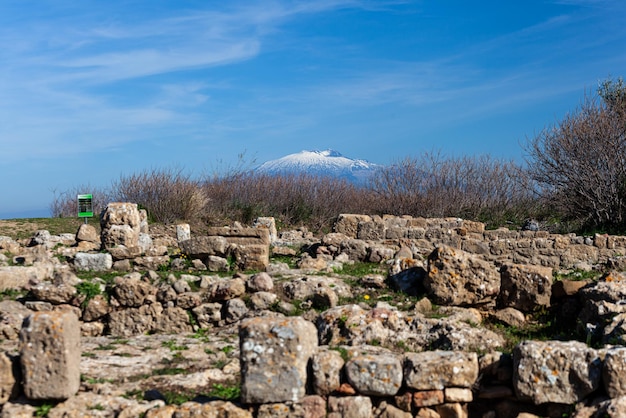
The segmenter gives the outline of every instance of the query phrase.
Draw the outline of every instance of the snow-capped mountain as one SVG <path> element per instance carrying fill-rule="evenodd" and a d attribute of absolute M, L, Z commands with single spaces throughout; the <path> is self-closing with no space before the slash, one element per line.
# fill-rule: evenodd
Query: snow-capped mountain
<path fill-rule="evenodd" d="M 343 178 L 354 183 L 363 184 L 381 166 L 361 159 L 352 159 L 344 156 L 340 153 L 331 149 L 321 151 L 303 151 L 294 154 L 290 154 L 275 160 L 268 161 L 257 167 L 256 172 L 275 175 L 284 174 L 298 174 L 303 173 L 318 176 L 329 176 Z"/>

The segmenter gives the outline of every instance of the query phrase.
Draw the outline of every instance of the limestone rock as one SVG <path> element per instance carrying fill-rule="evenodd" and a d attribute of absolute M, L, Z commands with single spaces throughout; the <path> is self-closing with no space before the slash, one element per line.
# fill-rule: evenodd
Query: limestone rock
<path fill-rule="evenodd" d="M 323 396 L 327 396 L 339 389 L 341 383 L 340 379 L 342 369 L 345 363 L 341 355 L 338 351 L 329 349 L 321 349 L 312 357 L 311 365 L 313 376 L 313 387 L 316 394 Z"/>
<path fill-rule="evenodd" d="M 4 353 L 0 351 L 0 406 L 4 404 L 11 399 L 16 397 L 19 392 L 19 385 L 16 383 L 19 382 L 19 376 L 15 377 L 17 371 L 12 360 Z"/>
<path fill-rule="evenodd" d="M 106 298 L 102 295 L 96 295 L 85 304 L 82 315 L 82 320 L 88 322 L 95 321 L 102 318 L 109 313 L 110 309 L 109 303 Z"/>
<path fill-rule="evenodd" d="M 525 341 L 514 348 L 514 368 L 513 385 L 519 399 L 531 401 L 536 404 L 549 402 L 569 404 L 580 401 L 599 387 L 602 369 L 602 363 L 597 351 L 577 341 Z"/>
<path fill-rule="evenodd" d="M 362 355 L 350 359 L 345 365 L 345 372 L 349 383 L 356 389 L 358 393 L 371 396 L 394 396 L 398 391 L 402 384 L 402 363 L 393 355 L 380 355 L 376 356 L 368 355 Z"/>
<path fill-rule="evenodd" d="M 161 304 L 155 303 L 156 304 L 143 305 L 138 308 L 128 308 L 114 311 L 109 314 L 108 330 L 110 334 L 114 336 L 125 337 L 143 334 L 154 330 L 157 319 L 161 314 L 163 310 Z"/>
<path fill-rule="evenodd" d="M 318 348 L 317 335 L 314 325 L 304 319 L 296 317 L 280 319 L 264 318 L 252 318 L 241 321 L 239 330 L 241 358 L 241 400 L 245 403 L 259 403 L 293 401 L 297 401 L 305 395 L 307 379 L 307 367 L 309 360 Z"/>
<path fill-rule="evenodd" d="M 239 278 L 228 279 L 226 278 L 219 278 L 210 283 L 205 297 L 207 302 L 225 301 L 236 298 L 245 294 L 245 283 L 243 279 Z"/>
<path fill-rule="evenodd" d="M 500 289 L 500 275 L 492 264 L 462 251 L 448 246 L 437 247 L 429 256 L 428 261 L 427 274 L 424 281 L 425 286 L 428 293 L 435 303 L 443 305 L 470 306 L 491 303 L 495 301 Z"/>
<path fill-rule="evenodd" d="M 87 224 L 81 224 L 76 234 L 76 242 L 85 242 L 96 243 L 100 244 L 100 237 L 95 227 L 91 225 Z"/>
<path fill-rule="evenodd" d="M 184 333 L 193 331 L 191 324 L 189 322 L 189 316 L 186 310 L 179 307 L 164 308 L 161 314 L 155 317 L 155 324 L 153 330 L 156 332 L 171 334 Z"/>
<path fill-rule="evenodd" d="M 442 390 L 448 387 L 453 387 L 470 388 L 475 382 L 478 377 L 478 361 L 476 353 L 443 351 L 430 351 L 419 353 L 409 353 L 405 354 L 404 366 L 404 376 L 405 384 L 410 388 L 421 390 Z"/>
<path fill-rule="evenodd" d="M 626 347 L 621 347 L 610 349 L 606 352 L 602 373 L 603 381 L 605 389 L 610 398 L 614 398 L 626 396 Z"/>
<path fill-rule="evenodd" d="M 115 280 L 115 285 L 113 289 L 113 295 L 121 306 L 130 307 L 141 307 L 142 305 L 156 301 L 156 294 L 157 290 L 150 284 L 142 280 L 130 277 L 117 277 Z"/>
<path fill-rule="evenodd" d="M 524 312 L 532 312 L 541 307 L 549 307 L 552 290 L 552 268 L 546 267 L 529 265 L 509 264 L 505 264 L 501 269 L 501 285 L 498 303 L 503 307 L 512 307 Z"/>
<path fill-rule="evenodd" d="M 77 252 L 74 258 L 74 265 L 77 271 L 106 271 L 111 270 L 113 263 L 113 259 L 110 253 L 89 253 Z"/>
<path fill-rule="evenodd" d="M 21 303 L 16 301 L 9 300 L 0 301 L 0 338 L 5 338 L 10 340 L 17 339 L 24 319 L 34 312 Z"/>
<path fill-rule="evenodd" d="M 77 292 L 76 288 L 74 286 L 63 284 L 57 285 L 47 282 L 31 287 L 31 293 L 36 300 L 49 302 L 55 304 L 67 304 L 73 299 Z"/>
<path fill-rule="evenodd" d="M 80 360 L 81 356 L 80 329 L 78 318 L 71 313 L 37 312 L 27 318 L 20 333 L 20 359 L 22 370 L 24 394 L 30 399 L 42 400 L 51 399 L 66 399 L 72 396 L 78 391 L 80 384 Z"/>
<path fill-rule="evenodd" d="M 21 266 L 4 266 L 0 267 L 0 291 L 11 289 L 25 289 L 32 283 L 37 283 L 52 278 L 54 269 L 53 264 L 45 263 L 36 265 L 23 267 Z"/>
<path fill-rule="evenodd" d="M 273 304 L 278 300 L 278 296 L 274 293 L 268 292 L 255 292 L 250 296 L 250 300 L 251 308 L 255 310 L 265 310 L 270 309 Z"/>
<path fill-rule="evenodd" d="M 253 275 L 247 280 L 246 285 L 248 290 L 252 292 L 261 292 L 259 291 L 269 292 L 273 290 L 274 284 L 272 277 L 266 272 L 261 272 Z"/>
<path fill-rule="evenodd" d="M 360 396 L 349 396 L 347 397 L 329 397 L 328 402 L 328 406 L 329 412 L 327 416 L 329 418 L 372 418 L 372 403 L 370 397 Z"/>

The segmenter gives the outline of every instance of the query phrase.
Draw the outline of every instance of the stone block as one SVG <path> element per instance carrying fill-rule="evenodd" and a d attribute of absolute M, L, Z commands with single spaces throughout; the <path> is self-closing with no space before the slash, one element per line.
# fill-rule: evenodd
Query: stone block
<path fill-rule="evenodd" d="M 0 351 L 0 406 L 2 405 L 11 399 L 16 397 L 19 391 L 19 385 L 17 384 L 19 377 L 15 375 L 17 371 L 12 360 L 4 353 Z"/>
<path fill-rule="evenodd" d="M 614 398 L 621 397 L 626 395 L 626 347 L 620 347 L 607 350 L 605 358 L 602 372 L 603 376 L 603 381 L 605 389 L 610 398 Z"/>
<path fill-rule="evenodd" d="M 113 259 L 110 253 L 105 253 L 94 253 L 96 254 L 79 252 L 80 253 L 76 253 L 74 260 L 74 265 L 77 271 L 107 271 L 112 269 L 113 263 Z"/>
<path fill-rule="evenodd" d="M 358 226 L 360 222 L 367 222 L 372 220 L 371 216 L 366 215 L 350 214 L 340 214 L 337 220 L 334 225 L 333 230 L 335 232 L 344 234 L 351 238 L 357 238 Z"/>
<path fill-rule="evenodd" d="M 572 404 L 580 401 L 599 388 L 602 370 L 602 362 L 597 351 L 578 341 L 525 341 L 515 347 L 513 354 L 514 364 L 513 386 L 519 399 L 525 401 L 531 401 L 536 404 L 541 404 L 551 402 L 555 403 Z"/>
<path fill-rule="evenodd" d="M 345 362 L 338 351 L 332 350 L 321 350 L 312 357 L 313 390 L 317 394 L 323 396 L 327 396 L 335 391 L 339 389 L 341 383 L 340 379 L 343 367 Z"/>
<path fill-rule="evenodd" d="M 513 264 L 509 263 L 501 267 L 501 286 L 498 301 L 499 305 L 503 307 L 512 307 L 524 312 L 531 312 L 541 307 L 549 307 L 552 291 L 552 269 L 547 267 L 528 265 Z"/>
<path fill-rule="evenodd" d="M 299 317 L 291 318 L 266 318 L 260 317 L 247 319 L 242 321 L 239 328 L 241 373 L 241 399 L 243 403 L 264 403 L 292 401 L 296 402 L 305 396 L 307 381 L 307 368 L 310 359 L 318 348 L 317 331 L 313 324 Z"/>
<path fill-rule="evenodd" d="M 23 381 L 23 391 L 27 398 L 35 400 L 60 399 L 66 399 L 76 394 L 80 385 L 80 362 L 81 356 L 80 333 L 80 325 L 77 317 L 73 313 L 65 312 L 36 312 L 27 317 L 20 333 L 20 358 Z"/>
<path fill-rule="evenodd" d="M 349 383 L 356 389 L 358 393 L 370 396 L 392 396 L 396 395 L 402 384 L 402 365 L 398 358 L 392 355 L 361 355 L 353 358 L 348 361 L 345 366 L 345 373 Z"/>
<path fill-rule="evenodd" d="M 419 390 L 442 390 L 448 387 L 453 387 L 470 388 L 475 382 L 478 376 L 479 367 L 476 353 L 455 351 L 429 351 L 418 353 L 406 353 L 404 359 L 404 379 L 407 387 Z"/>
<path fill-rule="evenodd" d="M 370 397 L 358 396 L 348 396 L 346 397 L 329 397 L 328 402 L 328 418 L 372 418 L 372 403 Z"/>
<path fill-rule="evenodd" d="M 494 302 L 500 290 L 500 275 L 493 264 L 457 249 L 447 246 L 442 246 L 435 249 L 428 257 L 427 273 L 424 284 L 428 294 L 435 303 L 443 305 L 468 306 Z"/>

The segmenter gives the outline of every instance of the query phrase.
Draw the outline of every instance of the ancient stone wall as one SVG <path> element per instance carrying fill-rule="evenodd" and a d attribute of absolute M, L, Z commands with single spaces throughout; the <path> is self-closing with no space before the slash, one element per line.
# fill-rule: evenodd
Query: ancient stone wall
<path fill-rule="evenodd" d="M 588 236 L 550 234 L 546 231 L 520 231 L 501 228 L 494 230 L 485 230 L 485 224 L 456 218 L 414 218 L 407 216 L 376 216 L 341 214 L 334 226 L 334 232 L 342 234 L 350 239 L 410 246 L 415 254 L 420 254 L 425 257 L 437 247 L 445 245 L 478 255 L 492 262 L 501 264 L 508 261 L 519 264 L 529 264 L 557 268 L 572 268 L 585 264 L 589 266 L 597 264 L 616 263 L 620 265 L 626 261 L 621 261 L 626 254 L 626 237 L 603 234 Z"/>

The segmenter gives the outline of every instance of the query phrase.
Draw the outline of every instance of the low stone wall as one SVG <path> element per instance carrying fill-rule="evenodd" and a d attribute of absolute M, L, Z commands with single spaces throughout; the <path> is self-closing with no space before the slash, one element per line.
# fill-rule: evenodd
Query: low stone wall
<path fill-rule="evenodd" d="M 450 246 L 485 258 L 490 261 L 501 264 L 508 261 L 520 264 L 528 264 L 569 269 L 581 264 L 592 265 L 613 262 L 621 266 L 626 264 L 622 259 L 626 254 L 626 237 L 601 234 L 587 237 L 570 234 L 565 235 L 551 234 L 546 231 L 519 231 L 502 228 L 494 230 L 485 230 L 485 224 L 456 218 L 415 218 L 407 216 L 377 216 L 341 214 L 334 226 L 334 232 L 342 234 L 349 239 L 363 240 L 372 243 L 394 243 L 411 247 L 415 253 L 425 257 L 435 248 L 442 245 Z"/>

